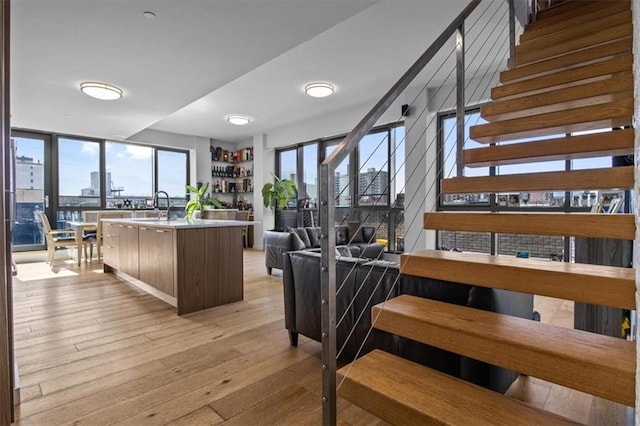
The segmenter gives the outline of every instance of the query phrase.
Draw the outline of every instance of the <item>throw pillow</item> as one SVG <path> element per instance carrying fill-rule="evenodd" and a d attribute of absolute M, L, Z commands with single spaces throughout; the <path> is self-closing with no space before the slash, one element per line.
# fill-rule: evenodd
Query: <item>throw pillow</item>
<path fill-rule="evenodd" d="M 348 243 L 348 227 L 346 226 L 338 226 L 335 232 L 336 240 L 335 244 L 338 245 L 344 245 Z"/>
<path fill-rule="evenodd" d="M 305 228 L 292 228 L 292 232 L 294 232 L 300 239 L 304 244 L 304 248 L 311 248 L 312 246 Z"/>
<path fill-rule="evenodd" d="M 306 248 L 304 243 L 300 238 L 296 232 L 291 231 L 290 233 L 291 249 L 292 251 L 296 251 L 303 250 Z"/>
<path fill-rule="evenodd" d="M 339 246 L 335 248 L 336 252 L 336 256 L 341 257 L 352 257 L 352 254 L 348 247 L 344 246 Z"/>
<path fill-rule="evenodd" d="M 377 242 L 376 241 L 376 228 L 374 227 L 362 227 L 362 231 L 364 242 L 369 244 Z"/>
<path fill-rule="evenodd" d="M 306 228 L 305 228 L 308 235 L 311 246 L 315 248 L 320 247 L 321 244 L 320 240 L 320 236 L 321 232 L 319 227 L 308 227 Z"/>
<path fill-rule="evenodd" d="M 348 227 L 348 233 L 349 243 L 364 243 L 361 226 L 361 221 L 347 223 Z"/>

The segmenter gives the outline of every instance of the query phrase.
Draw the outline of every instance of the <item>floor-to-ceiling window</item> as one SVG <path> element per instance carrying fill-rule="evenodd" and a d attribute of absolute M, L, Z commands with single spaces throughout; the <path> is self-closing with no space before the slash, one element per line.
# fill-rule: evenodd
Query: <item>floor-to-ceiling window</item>
<path fill-rule="evenodd" d="M 180 208 L 184 208 L 187 202 L 186 187 L 188 180 L 188 153 L 182 151 L 162 149 L 158 148 L 156 151 L 157 159 L 157 182 L 156 189 L 166 191 L 171 199 L 172 207 Z M 184 180 L 180 178 L 184 176 Z"/>
<path fill-rule="evenodd" d="M 57 178 L 56 182 L 57 194 L 57 205 L 58 209 L 56 217 L 57 226 L 61 227 L 66 220 L 80 220 L 79 209 L 88 208 L 100 208 L 102 204 L 100 161 L 101 142 L 97 141 L 64 137 L 58 137 L 56 151 L 57 157 Z"/>
<path fill-rule="evenodd" d="M 39 220 L 39 213 L 49 208 L 50 185 L 46 185 L 50 179 L 45 179 L 45 175 L 50 172 L 50 149 L 51 145 L 50 136 L 27 132 L 15 132 L 12 136 L 10 153 L 13 178 L 11 182 L 11 190 L 12 245 L 15 250 L 28 250 L 44 248 L 44 240 Z"/>
<path fill-rule="evenodd" d="M 163 190 L 169 193 L 174 215 L 180 215 L 186 202 L 186 186 L 189 176 L 189 155 L 187 151 L 121 142 L 33 131 L 13 130 L 12 135 L 13 212 L 14 224 L 12 234 L 14 250 L 42 249 L 44 245 L 42 226 L 39 219 L 39 212 L 44 211 L 53 227 L 63 229 L 69 220 L 82 220 L 82 211 L 102 209 L 140 209 L 151 208 L 155 190 Z"/>
<path fill-rule="evenodd" d="M 357 150 L 345 158 L 335 170 L 333 191 L 336 202 L 335 222 L 340 224 L 348 220 L 360 220 L 364 226 L 374 226 L 377 230 L 377 238 L 386 242 L 390 251 L 402 251 L 403 245 L 404 159 L 404 125 L 391 125 L 378 127 L 361 140 Z M 283 177 L 294 178 L 299 189 L 299 199 L 296 204 L 291 206 L 295 211 L 298 225 L 317 225 L 318 179 L 319 164 L 333 152 L 345 136 L 335 137 L 307 142 L 278 150 L 276 158 L 276 174 Z"/>
<path fill-rule="evenodd" d="M 152 147 L 106 141 L 105 146 L 105 191 L 107 208 L 119 208 L 124 205 L 135 208 L 142 208 L 151 207 L 147 204 L 153 198 L 153 159 L 154 151 Z"/>

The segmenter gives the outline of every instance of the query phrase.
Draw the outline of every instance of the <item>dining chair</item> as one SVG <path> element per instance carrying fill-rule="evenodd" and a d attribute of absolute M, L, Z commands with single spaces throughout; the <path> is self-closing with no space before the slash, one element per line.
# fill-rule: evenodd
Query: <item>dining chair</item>
<path fill-rule="evenodd" d="M 235 212 L 235 220 L 244 221 L 249 221 L 250 211 L 246 210 L 243 211 L 239 211 Z M 242 227 L 243 248 L 244 247 L 248 247 L 248 225 L 246 225 Z"/>
<path fill-rule="evenodd" d="M 93 257 L 93 248 L 96 244 L 96 237 L 97 231 L 92 231 L 88 232 L 83 232 L 83 244 L 85 260 L 92 261 Z M 83 222 L 98 222 L 98 217 L 99 211 L 82 211 Z M 87 248 L 89 248 L 89 253 L 87 256 Z"/>
<path fill-rule="evenodd" d="M 59 247 L 76 247 L 75 231 L 71 230 L 53 230 L 48 219 L 48 218 L 44 212 L 39 212 L 40 219 L 42 224 L 43 230 L 47 245 L 47 263 L 52 265 L 55 258 L 55 249 Z"/>
<path fill-rule="evenodd" d="M 96 227 L 95 244 L 97 248 L 97 253 L 98 261 L 100 261 L 102 254 L 101 255 L 102 250 L 103 236 L 102 232 L 103 228 L 102 223 L 102 219 L 121 218 L 129 218 L 133 217 L 133 212 L 129 211 L 119 211 L 101 211 L 97 213 L 97 217 L 96 219 L 97 223 Z"/>

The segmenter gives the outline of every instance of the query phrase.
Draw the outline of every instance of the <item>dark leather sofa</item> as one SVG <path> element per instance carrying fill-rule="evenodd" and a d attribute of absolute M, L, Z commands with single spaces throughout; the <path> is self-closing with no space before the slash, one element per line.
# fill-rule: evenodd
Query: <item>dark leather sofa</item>
<path fill-rule="evenodd" d="M 320 251 L 320 227 L 306 227 L 304 228 L 292 228 L 287 232 L 265 231 L 264 239 L 265 259 L 265 265 L 270 276 L 273 268 L 283 270 L 283 254 L 290 251 L 308 250 L 315 251 Z M 360 222 L 354 222 L 347 225 L 336 226 L 336 246 L 341 253 L 356 257 L 371 259 L 378 259 L 382 257 L 384 246 L 376 242 L 376 227 L 360 226 Z"/>
<path fill-rule="evenodd" d="M 484 363 L 375 329 L 370 331 L 372 306 L 401 294 L 409 294 L 445 302 L 531 319 L 533 312 L 533 295 L 467 285 L 400 274 L 398 264 L 386 261 L 341 257 L 337 261 L 336 270 L 337 349 L 339 354 L 350 359 L 356 356 L 361 356 L 376 348 L 392 353 L 493 390 L 504 393 L 516 377 L 517 373 Z M 285 326 L 289 333 L 291 344 L 296 347 L 299 334 L 321 342 L 320 252 L 294 251 L 283 254 L 283 275 L 285 310 Z"/>

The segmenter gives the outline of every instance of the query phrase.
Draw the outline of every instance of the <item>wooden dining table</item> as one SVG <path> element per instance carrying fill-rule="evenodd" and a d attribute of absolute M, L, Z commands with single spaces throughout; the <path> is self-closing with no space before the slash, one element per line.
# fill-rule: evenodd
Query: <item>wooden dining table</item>
<path fill-rule="evenodd" d="M 97 222 L 71 221 L 67 222 L 71 229 L 75 231 L 75 238 L 77 245 L 77 252 L 78 266 L 80 266 L 81 262 L 83 243 L 83 236 L 85 232 L 90 231 L 97 231 Z"/>

